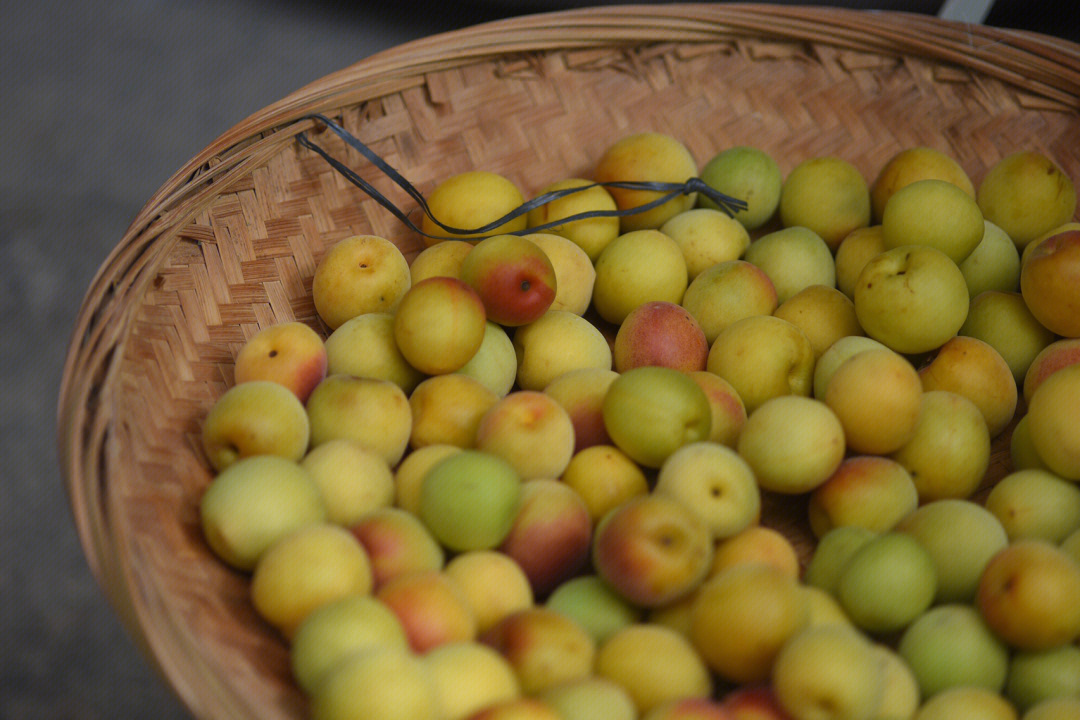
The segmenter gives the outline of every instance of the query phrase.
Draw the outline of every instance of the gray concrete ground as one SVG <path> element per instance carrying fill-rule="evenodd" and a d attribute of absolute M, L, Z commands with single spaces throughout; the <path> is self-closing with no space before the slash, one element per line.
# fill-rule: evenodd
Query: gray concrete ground
<path fill-rule="evenodd" d="M 3 463 L 0 531 L 0 719 L 189 718 L 188 714 L 138 653 L 91 576 L 74 531 L 56 460 L 55 417 L 58 383 L 72 323 L 92 275 L 146 199 L 182 164 L 240 119 L 301 86 L 379 50 L 411 39 L 497 17 L 553 7 L 542 0 L 480 3 L 386 2 L 287 2 L 283 0 L 117 0 L 110 2 L 46 0 L 34 3 L 5 3 L 0 32 L 0 84 L 3 100 L 0 190 L 0 391 L 4 398 L 0 424 Z M 837 2 L 847 6 L 910 8 L 933 13 L 940 2 L 918 3 Z"/>

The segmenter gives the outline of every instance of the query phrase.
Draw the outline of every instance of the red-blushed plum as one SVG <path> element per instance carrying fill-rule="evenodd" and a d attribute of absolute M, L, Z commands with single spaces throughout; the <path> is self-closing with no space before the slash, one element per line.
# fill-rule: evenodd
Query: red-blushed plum
<path fill-rule="evenodd" d="M 705 393 L 712 410 L 709 440 L 733 448 L 747 416 L 745 405 L 731 384 L 719 376 L 707 370 L 688 373 Z"/>
<path fill-rule="evenodd" d="M 281 323 L 264 328 L 248 339 L 237 354 L 234 365 L 234 377 L 237 384 L 253 380 L 268 380 L 283 384 L 295 393 L 300 401 L 304 402 L 311 391 L 327 374 L 327 349 L 321 337 L 309 325 L 296 321 Z"/>
<path fill-rule="evenodd" d="M 1080 364 L 1080 339 L 1074 338 L 1065 338 L 1055 341 L 1046 346 L 1035 356 L 1023 378 L 1022 385 L 1022 391 L 1025 402 L 1030 404 L 1031 398 L 1038 387 L 1049 375 L 1065 367 L 1076 364 Z"/>
<path fill-rule="evenodd" d="M 709 346 L 704 333 L 695 318 L 688 311 L 678 304 L 665 301 L 655 301 L 645 303 L 633 309 L 622 322 L 617 332 L 613 349 L 614 370 L 621 373 L 637 367 L 648 366 L 660 366 L 688 372 L 704 370 L 709 350 Z"/>
<path fill-rule="evenodd" d="M 230 388 L 216 400 L 204 419 L 201 430 L 201 446 L 213 469 L 220 472 L 239 459 L 257 455 L 274 455 L 295 461 L 300 461 L 308 448 L 311 435 L 311 426 L 308 416 L 296 395 L 284 385 L 272 381 L 262 380 L 243 383 Z"/>
<path fill-rule="evenodd" d="M 917 490 L 910 475 L 904 467 L 887 457 L 872 455 L 849 455 L 826 481 L 812 492 L 808 502 L 808 516 L 811 528 L 817 538 L 839 525 L 858 525 L 879 532 L 891 530 L 902 519 L 915 510 L 918 504 Z"/>
<path fill-rule="evenodd" d="M 574 428 L 574 452 L 578 453 L 587 448 L 597 445 L 610 445 L 611 440 L 604 425 L 602 410 L 603 398 L 611 384 L 619 375 L 615 370 L 596 367 L 572 370 L 559 375 L 543 388 L 543 392 L 556 400 L 568 413 Z"/>
<path fill-rule="evenodd" d="M 581 572 L 588 563 L 593 525 L 586 503 L 572 488 L 557 480 L 537 478 L 522 483 L 520 501 L 509 530 L 498 548 L 519 565 L 528 579 L 535 597 L 544 598 L 559 584 Z"/>
<path fill-rule="evenodd" d="M 371 512 L 353 524 L 348 528 L 366 549 L 372 567 L 373 585 L 376 590 L 394 577 L 422 570 L 440 570 L 445 564 L 445 551 L 416 515 L 396 507 L 385 507 Z"/>
<path fill-rule="evenodd" d="M 543 606 L 535 606 L 508 615 L 479 636 L 479 641 L 496 649 L 511 664 L 524 694 L 533 695 L 551 687 L 589 677 L 592 673 L 597 647 L 595 639 L 573 619 L 559 612 Z"/>
<path fill-rule="evenodd" d="M 394 612 L 404 628 L 412 651 L 424 653 L 444 644 L 473 640 L 478 632 L 477 619 L 466 596 L 456 582 L 440 570 L 418 570 L 393 577 L 375 590 L 375 597 Z"/>
<path fill-rule="evenodd" d="M 387 239 L 372 235 L 359 235 L 346 238 L 335 243 L 318 262 L 312 281 L 312 298 L 317 313 L 330 329 L 334 330 L 347 320 L 361 314 L 375 312 L 392 312 L 411 285 L 411 275 L 407 261 L 399 248 Z"/>
<path fill-rule="evenodd" d="M 706 525 L 691 511 L 679 502 L 666 497 L 651 494 L 631 499 L 611 511 L 601 519 L 595 530 L 592 551 L 593 565 L 599 575 L 625 599 L 640 607 L 657 607 L 674 601 L 692 592 L 704 579 L 712 562 L 713 545 L 711 535 Z"/>
<path fill-rule="evenodd" d="M 481 298 L 489 320 L 505 326 L 519 326 L 534 321 L 548 310 L 556 296 L 557 282 L 554 268 L 546 253 L 530 239 L 514 235 L 495 235 L 478 241 L 462 262 L 460 278 L 474 289 Z"/>
<path fill-rule="evenodd" d="M 372 589 L 373 581 L 370 562 L 362 545 L 345 528 L 329 523 L 316 523 L 304 526 L 279 539 L 261 555 L 253 571 L 250 588 L 252 604 L 259 615 L 291 640 L 298 626 L 310 613 L 322 606 L 353 594 L 368 594 Z"/>
<path fill-rule="evenodd" d="M 808 609 L 798 588 L 798 581 L 770 564 L 743 564 L 726 569 L 706 582 L 696 594 L 690 610 L 690 637 L 695 647 L 711 670 L 725 680 L 738 683 L 766 682 L 779 649 L 807 624 Z"/>
<path fill-rule="evenodd" d="M 1080 636 L 1080 604 L 1075 601 L 1080 595 L 1080 564 L 1055 545 L 1042 540 L 1017 540 L 1001 550 L 992 557 L 983 572 L 976 593 L 975 604 L 987 624 L 995 634 L 1011 647 L 1021 650 L 1043 650 L 1073 642 Z"/>
<path fill-rule="evenodd" d="M 732 720 L 793 720 L 791 716 L 779 705 L 771 688 L 767 683 L 736 686 L 722 695 L 722 702 Z"/>

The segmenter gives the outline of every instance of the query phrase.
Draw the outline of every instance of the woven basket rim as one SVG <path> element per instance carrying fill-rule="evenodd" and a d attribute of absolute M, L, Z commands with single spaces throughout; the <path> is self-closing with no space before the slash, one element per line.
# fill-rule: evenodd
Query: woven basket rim
<path fill-rule="evenodd" d="M 155 641 L 140 625 L 138 611 L 129 601 L 132 572 L 117 555 L 108 526 L 108 472 L 121 439 L 110 394 L 135 313 L 158 268 L 174 246 L 179 228 L 238 179 L 266 163 L 313 123 L 299 118 L 314 112 L 333 114 L 336 110 L 422 84 L 427 73 L 506 57 L 557 50 L 669 44 L 707 44 L 732 41 L 809 42 L 902 57 L 914 56 L 969 69 L 1020 87 L 1036 101 L 1072 114 L 1080 111 L 1080 45 L 1028 32 L 969 25 L 906 12 L 777 5 L 688 3 L 684 4 L 610 6 L 550 12 L 498 20 L 413 41 L 371 55 L 303 87 L 235 124 L 183 165 L 145 204 L 99 269 L 86 292 L 72 331 L 59 391 L 56 433 L 62 472 L 79 536 L 93 573 L 145 653 L 153 660 Z M 192 685 L 198 669 L 160 668 L 190 707 L 196 702 Z"/>

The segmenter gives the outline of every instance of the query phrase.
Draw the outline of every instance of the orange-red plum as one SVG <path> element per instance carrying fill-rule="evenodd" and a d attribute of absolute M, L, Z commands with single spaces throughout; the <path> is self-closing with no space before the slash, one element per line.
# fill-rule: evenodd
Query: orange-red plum
<path fill-rule="evenodd" d="M 680 305 L 664 301 L 654 301 L 645 303 L 632 310 L 625 318 L 617 331 L 613 351 L 614 369 L 621 373 L 636 367 L 649 366 L 663 366 L 686 372 L 705 370 L 709 347 L 705 334 L 692 314 Z"/>
<path fill-rule="evenodd" d="M 581 572 L 588 563 L 593 526 L 592 520 L 585 502 L 572 488 L 557 480 L 539 478 L 525 481 L 522 485 L 519 508 L 499 549 L 517 562 L 528 579 L 535 597 L 544 598 L 559 584 Z"/>
<path fill-rule="evenodd" d="M 236 356 L 234 368 L 234 377 L 237 384 L 253 380 L 267 380 L 277 382 L 287 387 L 295 393 L 300 401 L 304 402 L 311 391 L 327 374 L 327 349 L 322 339 L 310 326 L 297 321 L 281 323 L 264 328 L 247 340 Z"/>

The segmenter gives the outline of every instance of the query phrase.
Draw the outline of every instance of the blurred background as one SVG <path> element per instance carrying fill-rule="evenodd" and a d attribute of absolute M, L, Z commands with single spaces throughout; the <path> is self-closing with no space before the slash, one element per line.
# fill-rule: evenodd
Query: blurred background
<path fill-rule="evenodd" d="M 140 208 L 173 172 L 238 121 L 299 87 L 383 49 L 424 36 L 506 16 L 614 2 L 607 0 L 517 0 L 438 3 L 407 0 L 364 2 L 257 0 L 120 0 L 103 2 L 44 0 L 32 3 L 7 3 L 0 32 L 0 69 L 3 79 L 3 149 L 0 153 L 0 369 L 5 409 L 0 414 L 3 468 L 0 478 L 0 639 L 0 719 L 182 719 L 191 717 L 135 647 L 91 575 L 75 533 L 57 460 L 55 423 L 58 386 L 72 325 L 92 276 Z M 1023 2 L 1016 0 L 922 0 L 879 2 L 814 3 L 948 15 L 955 19 L 1034 30 L 1080 40 L 1074 0 Z"/>

